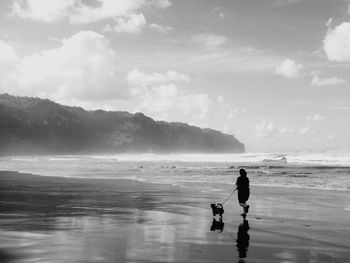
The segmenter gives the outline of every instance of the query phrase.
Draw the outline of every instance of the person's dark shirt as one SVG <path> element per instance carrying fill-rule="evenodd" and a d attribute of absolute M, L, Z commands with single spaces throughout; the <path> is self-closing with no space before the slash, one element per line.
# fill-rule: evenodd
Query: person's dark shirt
<path fill-rule="evenodd" d="M 237 179 L 236 183 L 237 189 L 241 190 L 246 189 L 250 188 L 249 187 L 249 181 L 248 177 L 245 177 L 239 176 Z"/>

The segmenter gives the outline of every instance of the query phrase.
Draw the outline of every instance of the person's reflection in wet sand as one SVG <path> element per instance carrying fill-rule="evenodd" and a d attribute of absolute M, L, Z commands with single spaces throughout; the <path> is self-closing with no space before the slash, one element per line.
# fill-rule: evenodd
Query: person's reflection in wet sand
<path fill-rule="evenodd" d="M 0 248 L 0 261 L 1 263 L 5 263 L 16 262 L 14 261 L 18 259 L 18 258 L 19 257 L 2 248 Z"/>
<path fill-rule="evenodd" d="M 236 246 L 239 253 L 239 261 L 237 262 L 242 263 L 246 261 L 244 260 L 247 256 L 247 253 L 249 245 L 249 241 L 250 237 L 248 233 L 249 229 L 250 229 L 248 221 L 243 216 L 243 222 L 239 225 L 237 233 Z"/>

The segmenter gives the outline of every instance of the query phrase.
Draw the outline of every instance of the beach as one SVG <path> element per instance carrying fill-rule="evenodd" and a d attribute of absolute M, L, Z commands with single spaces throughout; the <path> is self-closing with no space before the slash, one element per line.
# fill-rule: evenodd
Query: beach
<path fill-rule="evenodd" d="M 348 262 L 350 258 L 350 230 L 349 211 L 350 197 L 345 191 L 325 191 L 321 190 L 255 186 L 251 187 L 250 210 L 245 222 L 240 215 L 242 209 L 237 205 L 236 194 L 224 205 L 225 211 L 223 217 L 224 227 L 223 231 L 211 231 L 213 220 L 210 203 L 223 201 L 232 191 L 232 185 L 222 185 L 223 191 L 200 191 L 196 188 L 125 180 L 52 177 L 3 171 L 0 174 L 0 262 L 245 262 Z"/>

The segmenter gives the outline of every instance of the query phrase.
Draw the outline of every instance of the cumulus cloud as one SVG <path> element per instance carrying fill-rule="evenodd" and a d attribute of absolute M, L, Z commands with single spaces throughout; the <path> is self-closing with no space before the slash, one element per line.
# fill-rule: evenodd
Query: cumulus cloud
<path fill-rule="evenodd" d="M 12 46 L 3 41 L 0 41 L 0 87 L 4 92 L 4 87 L 11 87 L 13 84 L 13 80 L 15 79 L 15 75 L 14 74 L 16 70 L 19 59 L 15 50 Z"/>
<path fill-rule="evenodd" d="M 82 31 L 69 38 L 62 41 L 61 46 L 55 49 L 51 49 L 16 60 L 16 71 L 12 71 L 13 79 L 16 85 L 6 86 L 2 86 L 3 90 L 13 94 L 27 95 L 45 97 L 61 102 L 65 102 L 72 99 L 83 100 L 106 100 L 126 96 L 126 91 L 117 85 L 118 81 L 116 74 L 116 54 L 111 47 L 109 41 L 103 36 L 92 31 Z"/>
<path fill-rule="evenodd" d="M 306 117 L 306 120 L 319 121 L 325 119 L 325 117 L 319 114 L 310 113 L 310 115 L 309 113 Z"/>
<path fill-rule="evenodd" d="M 159 119 L 167 119 L 170 110 L 175 107 L 175 104 L 178 97 L 178 87 L 173 84 L 166 84 L 150 88 L 144 91 L 144 94 L 142 94 L 142 101 L 140 107 L 139 105 L 139 110 L 149 113 L 153 116 Z"/>
<path fill-rule="evenodd" d="M 230 120 L 234 117 L 244 116 L 246 114 L 247 110 L 247 109 L 243 107 L 244 108 L 240 107 L 231 107 L 229 112 L 228 115 L 228 119 Z"/>
<path fill-rule="evenodd" d="M 68 19 L 73 24 L 83 24 L 90 23 L 110 18 L 123 17 L 134 13 L 142 7 L 145 6 L 160 8 L 166 8 L 171 6 L 171 2 L 167 0 L 129 0 L 125 1 L 109 0 L 99 0 L 95 2 L 76 0 L 14 0 L 12 7 L 12 14 L 22 18 L 45 22 L 56 22 Z"/>
<path fill-rule="evenodd" d="M 311 130 L 310 126 L 307 126 L 302 128 L 301 127 L 300 132 L 302 134 L 308 134 Z"/>
<path fill-rule="evenodd" d="M 12 63 L 16 61 L 17 61 L 18 57 L 14 48 L 10 45 L 5 42 L 0 40 L 0 63 L 6 64 L 8 63 Z"/>
<path fill-rule="evenodd" d="M 169 33 L 173 28 L 170 26 L 166 26 L 153 23 L 149 25 L 149 28 L 154 31 L 162 33 Z"/>
<path fill-rule="evenodd" d="M 240 117 L 245 115 L 247 111 L 247 109 L 246 108 L 232 105 L 232 103 L 226 101 L 224 97 L 222 95 L 218 95 L 217 98 L 218 108 L 216 109 L 220 110 L 219 109 L 225 112 L 227 120 L 229 121 L 233 119 L 235 117 Z M 222 115 L 224 115 L 223 113 Z"/>
<path fill-rule="evenodd" d="M 255 125 L 255 134 L 256 135 L 251 138 L 258 140 L 267 139 L 278 139 L 295 138 L 298 136 L 305 136 L 309 137 L 312 136 L 312 137 L 316 135 L 316 132 L 311 129 L 310 126 L 306 126 L 299 129 L 289 128 L 291 127 L 285 126 L 277 126 L 274 122 L 270 121 L 266 121 L 264 120 Z"/>
<path fill-rule="evenodd" d="M 206 48 L 210 49 L 219 47 L 223 45 L 227 42 L 227 38 L 225 36 L 208 33 L 203 33 L 205 34 L 199 34 L 192 37 L 192 42 L 193 42 L 200 45 L 205 47 Z"/>
<path fill-rule="evenodd" d="M 259 138 L 273 137 L 274 135 L 278 133 L 278 131 L 273 122 L 269 122 L 263 121 L 262 122 L 258 124 L 257 123 L 255 127 L 256 137 Z"/>
<path fill-rule="evenodd" d="M 13 15 L 16 15 L 24 19 L 29 19 L 46 22 L 56 22 L 63 19 L 68 16 L 70 12 L 74 5 L 75 0 L 61 0 L 57 1 L 53 0 L 29 0 L 25 1 L 14 1 L 12 7 L 12 11 Z"/>
<path fill-rule="evenodd" d="M 215 112 L 216 119 L 217 118 L 219 118 L 223 120 L 223 124 L 224 124 L 221 129 L 222 130 L 227 133 L 232 132 L 234 132 L 237 136 L 237 130 L 233 129 L 235 121 L 233 121 L 234 118 L 238 118 L 243 117 L 246 115 L 247 111 L 248 110 L 244 107 L 237 106 L 236 103 L 232 102 L 231 100 L 227 101 L 225 97 L 219 94 L 216 99 Z"/>
<path fill-rule="evenodd" d="M 337 138 L 336 134 L 333 133 L 328 136 L 327 137 L 328 140 L 333 140 L 337 139 Z"/>
<path fill-rule="evenodd" d="M 222 105 L 223 104 L 225 99 L 224 98 L 222 95 L 218 95 L 217 98 L 217 103 L 218 101 L 219 105 Z"/>
<path fill-rule="evenodd" d="M 310 126 L 306 126 L 302 128 L 298 131 L 300 135 L 307 136 L 314 136 L 318 134 L 313 130 L 312 130 Z"/>
<path fill-rule="evenodd" d="M 315 86 L 319 87 L 326 86 L 336 86 L 344 83 L 345 81 L 344 79 L 335 77 L 325 78 L 320 78 L 319 76 L 315 75 L 314 75 L 311 82 L 311 86 Z"/>
<path fill-rule="evenodd" d="M 300 70 L 303 68 L 301 64 L 299 64 L 292 60 L 288 59 L 285 59 L 281 64 L 277 66 L 275 70 L 275 74 L 285 76 L 283 77 L 290 78 L 296 78 L 300 76 Z"/>
<path fill-rule="evenodd" d="M 182 94 L 176 104 L 177 107 L 188 116 L 192 116 L 192 118 L 197 119 L 203 119 L 205 118 L 212 103 L 212 101 L 207 94 L 203 93 L 199 93 L 201 94 Z"/>
<path fill-rule="evenodd" d="M 274 3 L 275 5 L 279 5 L 284 6 L 295 4 L 300 2 L 303 0 L 275 0 Z"/>
<path fill-rule="evenodd" d="M 192 94 L 185 90 L 179 89 L 177 85 L 171 83 L 169 84 L 164 84 L 157 86 L 148 87 L 142 90 L 144 92 L 137 94 L 141 99 L 141 103 L 138 109 L 139 110 L 146 113 L 159 120 L 167 120 L 171 114 L 173 115 L 173 119 L 180 118 L 186 115 L 186 119 L 201 120 L 205 118 L 212 102 L 206 93 L 196 94 Z"/>
<path fill-rule="evenodd" d="M 204 93 L 194 94 L 183 88 L 180 89 L 175 82 L 186 82 L 190 81 L 190 77 L 188 75 L 172 71 L 168 71 L 164 73 L 152 72 L 154 73 L 147 73 L 138 69 L 132 69 L 127 75 L 127 79 L 132 89 L 133 95 L 140 100 L 140 106 L 136 109 L 149 114 L 156 119 L 165 120 L 173 116 L 172 120 L 177 119 L 181 120 L 181 117 L 187 117 L 185 119 L 200 120 L 205 118 L 212 102 L 208 95 Z"/>
<path fill-rule="evenodd" d="M 142 30 L 146 25 L 146 20 L 143 14 L 131 14 L 125 17 L 119 17 L 115 19 L 116 23 L 112 26 L 108 24 L 105 28 L 104 31 L 114 31 L 118 33 L 127 33 L 136 34 L 141 32 Z"/>
<path fill-rule="evenodd" d="M 142 86 L 156 84 L 174 82 L 186 82 L 190 81 L 190 77 L 188 75 L 180 73 L 173 71 L 168 71 L 164 74 L 156 72 L 151 73 L 147 73 L 143 71 L 136 68 L 128 72 L 127 79 L 131 85 Z"/>
<path fill-rule="evenodd" d="M 289 137 L 295 134 L 295 130 L 286 126 L 281 127 L 277 127 L 272 121 L 267 121 L 263 120 L 263 121 L 255 125 L 255 138 L 259 139 L 268 138 L 282 138 Z"/>
<path fill-rule="evenodd" d="M 148 5 L 154 6 L 160 8 L 167 8 L 171 6 L 172 6 L 172 5 L 171 1 L 167 0 L 152 0 L 148 2 Z"/>
<path fill-rule="evenodd" d="M 333 18 L 331 16 L 331 19 L 330 17 L 326 23 L 326 25 L 329 29 L 330 28 L 333 22 Z"/>
<path fill-rule="evenodd" d="M 323 41 L 323 48 L 329 60 L 333 61 L 342 62 L 350 62 L 350 22 L 344 22 L 333 29 L 329 29 Z"/>

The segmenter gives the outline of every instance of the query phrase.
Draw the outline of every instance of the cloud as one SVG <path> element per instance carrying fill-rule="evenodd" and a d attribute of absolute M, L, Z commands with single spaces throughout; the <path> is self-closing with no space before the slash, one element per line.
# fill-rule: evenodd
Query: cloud
<path fill-rule="evenodd" d="M 280 127 L 282 128 L 277 127 L 274 123 L 270 121 L 270 122 L 263 120 L 263 121 L 255 125 L 255 136 L 253 136 L 257 139 L 270 138 L 270 139 L 277 138 L 284 138 L 289 137 L 295 134 L 295 130 L 290 128 L 286 126 Z"/>
<path fill-rule="evenodd" d="M 0 63 L 12 63 L 18 60 L 18 57 L 14 48 L 10 45 L 5 42 L 0 40 Z"/>
<path fill-rule="evenodd" d="M 171 6 L 172 6 L 172 5 L 171 1 L 167 0 L 152 0 L 150 1 L 149 1 L 148 5 L 154 6 L 160 8 L 167 8 Z"/>
<path fill-rule="evenodd" d="M 144 90 L 144 94 L 142 94 L 142 101 L 140 107 L 139 105 L 139 110 L 146 112 L 151 114 L 158 119 L 167 119 L 170 110 L 175 107 L 175 105 L 178 95 L 178 87 L 173 84 L 165 84 Z"/>
<path fill-rule="evenodd" d="M 275 0 L 274 3 L 275 5 L 284 6 L 292 5 L 298 3 L 302 1 L 303 0 Z"/>
<path fill-rule="evenodd" d="M 199 119 L 201 120 L 205 118 L 212 103 L 212 101 L 207 94 L 203 93 L 199 94 L 184 94 L 180 96 L 176 104 L 177 107 L 184 113 L 189 116 L 192 116 L 193 119 Z"/>
<path fill-rule="evenodd" d="M 303 68 L 301 64 L 299 64 L 292 60 L 288 59 L 285 59 L 281 64 L 277 66 L 275 70 L 275 74 L 285 76 L 283 77 L 290 78 L 296 78 L 300 76 L 300 70 Z"/>
<path fill-rule="evenodd" d="M 333 133 L 328 136 L 327 137 L 328 140 L 333 140 L 337 139 L 337 138 L 336 134 Z"/>
<path fill-rule="evenodd" d="M 115 19 L 116 23 L 115 25 L 111 26 L 109 24 L 105 27 L 104 31 L 113 31 L 119 33 L 127 33 L 136 34 L 141 32 L 142 30 L 146 25 L 146 20 L 143 14 L 131 14 L 125 17 L 119 17 Z"/>
<path fill-rule="evenodd" d="M 296 138 L 300 138 L 300 136 L 314 136 L 317 134 L 309 127 L 311 126 L 306 126 L 299 129 L 294 129 L 287 126 L 284 126 L 280 127 L 276 126 L 274 122 L 270 121 L 266 121 L 264 120 L 255 125 L 255 136 L 251 137 L 251 139 L 261 140 L 264 139 L 277 139 Z"/>
<path fill-rule="evenodd" d="M 196 94 L 192 94 L 185 90 L 180 90 L 175 84 L 171 83 L 169 84 L 161 84 L 163 85 L 149 87 L 142 89 L 142 93 L 137 94 L 141 100 L 140 107 L 136 110 L 144 112 L 159 120 L 176 119 L 180 120 L 183 119 L 201 120 L 205 118 L 211 104 L 211 100 L 206 93 Z"/>
<path fill-rule="evenodd" d="M 170 26 L 165 26 L 153 23 L 149 25 L 149 28 L 154 31 L 162 33 L 168 33 L 172 30 L 174 29 Z"/>
<path fill-rule="evenodd" d="M 76 1 L 72 0 L 58 0 L 60 1 L 52 0 L 28 0 L 24 1 L 14 1 L 12 7 L 12 14 L 20 17 L 24 19 L 30 19 L 45 22 L 51 23 L 52 22 L 56 22 L 63 19 L 68 16 Z"/>
<path fill-rule="evenodd" d="M 335 77 L 325 78 L 320 78 L 320 77 L 316 75 L 312 77 L 311 86 L 315 86 L 319 87 L 326 86 L 336 86 L 344 83 L 346 81 L 343 79 Z"/>
<path fill-rule="evenodd" d="M 262 121 L 261 123 L 257 124 L 256 123 L 255 130 L 256 134 L 255 134 L 257 138 L 271 137 L 275 135 L 277 131 L 274 124 L 275 123 Z"/>
<path fill-rule="evenodd" d="M 244 115 L 247 111 L 247 109 L 243 107 L 239 107 L 237 106 L 235 107 L 225 100 L 225 99 L 222 95 L 218 95 L 217 98 L 218 108 L 216 109 L 221 109 L 226 115 L 227 113 L 227 120 L 229 121 L 233 119 L 235 117 L 239 117 Z"/>
<path fill-rule="evenodd" d="M 9 87 L 13 86 L 13 81 L 15 77 L 14 73 L 15 73 L 19 59 L 15 50 L 12 46 L 3 41 L 0 40 L 0 92 L 4 91 L 4 87 Z"/>
<path fill-rule="evenodd" d="M 51 49 L 22 58 L 17 61 L 16 70 L 12 72 L 14 84 L 10 86 L 2 86 L 3 89 L 12 94 L 36 96 L 48 98 L 61 102 L 66 102 L 70 100 L 93 101 L 125 97 L 127 93 L 125 89 L 118 85 L 119 81 L 116 76 L 117 66 L 116 54 L 111 47 L 109 41 L 103 36 L 92 31 L 82 31 L 69 38 L 62 41 L 61 46 L 55 49 Z"/>
<path fill-rule="evenodd" d="M 212 103 L 207 94 L 203 93 L 194 94 L 185 89 L 180 89 L 174 82 L 186 82 L 190 81 L 190 77 L 188 75 L 172 71 L 168 71 L 165 73 L 152 72 L 154 73 L 147 73 L 136 68 L 127 73 L 127 79 L 131 87 L 134 99 L 136 97 L 140 101 L 138 110 L 146 113 L 157 119 L 165 120 L 169 119 L 174 120 L 180 120 L 184 119 L 197 121 L 205 118 Z"/>
<path fill-rule="evenodd" d="M 323 48 L 329 60 L 339 62 L 350 62 L 350 23 L 344 22 L 333 29 L 329 29 L 323 41 Z"/>
<path fill-rule="evenodd" d="M 190 81 L 190 77 L 188 75 L 180 73 L 173 71 L 168 71 L 164 74 L 155 72 L 153 73 L 147 73 L 143 71 L 136 68 L 128 72 L 127 79 L 131 85 L 142 86 L 156 84 L 174 82 L 186 82 Z"/>
<path fill-rule="evenodd" d="M 258 124 L 257 123 L 255 127 L 256 137 L 258 138 L 262 138 L 271 137 L 276 136 L 274 135 L 278 133 L 278 131 L 273 122 L 268 122 L 262 121 L 262 122 Z"/>
<path fill-rule="evenodd" d="M 241 118 L 245 116 L 247 112 L 247 108 L 238 106 L 229 99 L 229 102 L 224 96 L 219 94 L 216 99 L 215 103 L 213 107 L 215 109 L 214 113 L 212 110 L 213 115 L 209 115 L 214 117 L 215 119 L 219 119 L 222 121 L 222 125 L 216 128 L 225 132 L 225 133 L 229 133 L 233 132 L 236 136 L 237 135 L 237 131 L 235 125 L 236 121 L 232 121 L 236 118 Z"/>
<path fill-rule="evenodd" d="M 142 0 L 115 1 L 116 0 L 100 0 L 100 4 L 98 7 L 81 4 L 80 6 L 76 8 L 74 14 L 69 16 L 69 21 L 73 24 L 84 24 L 94 22 L 105 19 L 110 18 L 115 18 L 127 16 L 141 8 L 146 2 Z"/>
<path fill-rule="evenodd" d="M 311 129 L 310 126 L 308 126 L 301 128 L 300 131 L 301 134 L 308 134 L 309 133 Z"/>
<path fill-rule="evenodd" d="M 223 45 L 227 42 L 227 38 L 225 36 L 208 33 L 203 33 L 205 34 L 199 34 L 192 37 L 192 42 L 193 42 L 202 46 L 209 49 L 215 48 L 219 47 Z"/>
<path fill-rule="evenodd" d="M 329 28 L 330 29 L 333 22 L 333 18 L 331 16 L 326 23 L 327 28 Z"/>
<path fill-rule="evenodd" d="M 231 108 L 228 115 L 228 119 L 230 120 L 234 117 L 243 116 L 246 114 L 247 110 L 247 109 L 243 107 L 244 108 L 238 107 L 231 107 Z"/>
<path fill-rule="evenodd" d="M 34 20 L 44 22 L 58 22 L 66 19 L 73 24 L 85 24 L 111 18 L 124 17 L 136 12 L 136 11 L 145 6 L 159 8 L 163 9 L 171 6 L 171 2 L 167 0 L 128 0 L 126 1 L 108 0 L 88 1 L 76 0 L 14 0 L 12 7 L 12 14 L 21 18 Z"/>
<path fill-rule="evenodd" d="M 315 114 L 311 113 L 306 116 L 306 120 L 319 121 L 325 119 L 325 117 L 319 114 Z"/>

